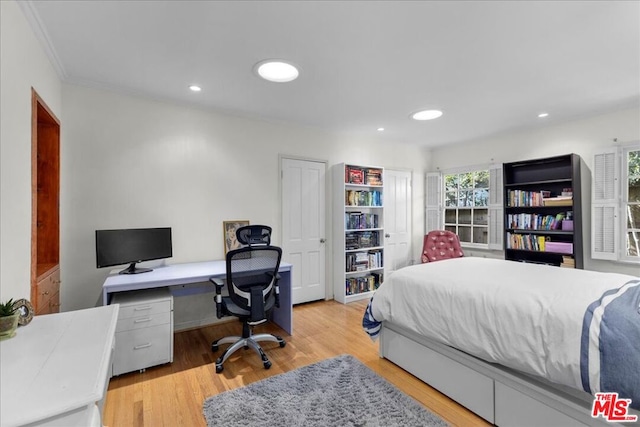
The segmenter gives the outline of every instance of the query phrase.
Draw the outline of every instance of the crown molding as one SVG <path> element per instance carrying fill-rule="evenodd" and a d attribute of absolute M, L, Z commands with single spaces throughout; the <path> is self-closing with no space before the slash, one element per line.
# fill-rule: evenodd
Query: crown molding
<path fill-rule="evenodd" d="M 32 0 L 22 0 L 17 2 L 32 30 L 36 36 L 57 73 L 59 78 L 64 82 L 67 78 L 67 74 L 62 63 L 59 58 L 48 33 L 41 20 Z"/>

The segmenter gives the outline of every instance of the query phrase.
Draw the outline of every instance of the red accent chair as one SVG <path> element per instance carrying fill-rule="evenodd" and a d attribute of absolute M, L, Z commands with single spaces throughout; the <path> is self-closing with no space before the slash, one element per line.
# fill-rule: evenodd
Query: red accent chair
<path fill-rule="evenodd" d="M 421 257 L 422 263 L 430 262 L 453 258 L 463 257 L 464 255 L 458 236 L 454 232 L 443 230 L 433 230 L 424 236 L 422 256 Z"/>

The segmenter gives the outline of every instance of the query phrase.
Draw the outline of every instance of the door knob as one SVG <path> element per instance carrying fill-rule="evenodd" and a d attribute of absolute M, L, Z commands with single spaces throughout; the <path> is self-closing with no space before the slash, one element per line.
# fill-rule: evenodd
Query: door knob
<path fill-rule="evenodd" d="M 320 239 L 320 243 L 325 243 L 326 241 L 326 239 L 322 238 Z"/>

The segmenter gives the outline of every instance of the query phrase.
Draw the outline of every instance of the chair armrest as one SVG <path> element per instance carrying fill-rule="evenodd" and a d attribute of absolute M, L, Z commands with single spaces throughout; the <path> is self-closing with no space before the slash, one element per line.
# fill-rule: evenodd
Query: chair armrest
<path fill-rule="evenodd" d="M 274 289 L 275 303 L 275 307 L 279 308 L 280 306 L 279 291 L 279 287 L 278 282 L 281 277 L 277 271 L 275 275 L 271 272 L 266 273 L 274 278 Z"/>
<path fill-rule="evenodd" d="M 208 280 L 213 283 L 216 289 L 215 299 L 216 305 L 216 315 L 218 319 L 224 317 L 222 301 L 222 289 L 224 286 L 224 281 L 221 279 L 212 277 Z"/>

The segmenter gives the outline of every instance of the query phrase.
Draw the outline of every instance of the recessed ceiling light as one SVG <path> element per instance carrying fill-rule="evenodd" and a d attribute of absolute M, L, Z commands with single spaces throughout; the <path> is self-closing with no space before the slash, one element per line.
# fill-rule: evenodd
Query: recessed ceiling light
<path fill-rule="evenodd" d="M 376 130 L 380 132 L 384 131 L 384 129 L 385 128 L 381 127 Z"/>
<path fill-rule="evenodd" d="M 293 65 L 287 62 L 280 60 L 267 60 L 256 64 L 255 69 L 256 73 L 261 77 L 266 80 L 279 83 L 284 82 L 289 82 L 295 80 L 299 75 L 298 69 Z"/>
<path fill-rule="evenodd" d="M 411 117 L 415 120 L 423 121 L 426 120 L 432 120 L 441 117 L 443 114 L 443 112 L 439 110 L 424 110 L 412 114 Z"/>
<path fill-rule="evenodd" d="M 538 114 L 538 117 L 541 118 L 547 117 L 549 114 L 545 112 Z"/>
<path fill-rule="evenodd" d="M 190 87 L 189 85 L 189 89 L 194 92 L 200 92 L 202 90 L 200 86 L 195 85 L 191 85 Z"/>

